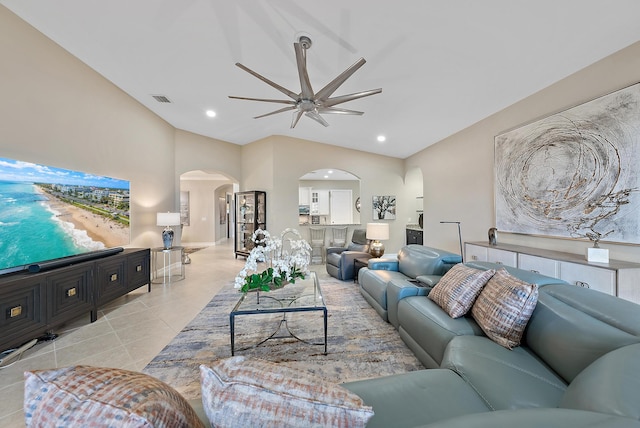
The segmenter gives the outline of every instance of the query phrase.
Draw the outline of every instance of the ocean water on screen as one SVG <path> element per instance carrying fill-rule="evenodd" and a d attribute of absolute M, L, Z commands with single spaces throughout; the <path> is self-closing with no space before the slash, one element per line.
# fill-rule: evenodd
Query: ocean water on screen
<path fill-rule="evenodd" d="M 40 194 L 32 183 L 0 181 L 0 270 L 8 268 L 85 252 L 93 249 L 74 238 L 75 230 L 71 224 L 64 221 L 58 217 L 59 213 L 52 210 L 47 203 L 47 196 Z"/>

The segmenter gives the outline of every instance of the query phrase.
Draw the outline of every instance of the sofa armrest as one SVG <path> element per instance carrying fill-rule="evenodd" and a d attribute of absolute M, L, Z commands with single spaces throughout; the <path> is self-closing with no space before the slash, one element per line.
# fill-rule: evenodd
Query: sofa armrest
<path fill-rule="evenodd" d="M 416 280 L 428 287 L 433 288 L 440 280 L 443 276 L 441 275 L 421 275 L 416 277 Z"/>
<path fill-rule="evenodd" d="M 326 249 L 326 253 L 329 254 L 337 253 L 339 254 L 347 250 L 347 248 L 345 247 L 329 247 Z"/>
<path fill-rule="evenodd" d="M 356 251 L 351 251 L 347 250 L 342 252 L 341 255 L 342 262 L 342 266 L 350 266 L 352 270 L 354 264 L 354 260 L 358 258 L 371 258 L 371 255 L 369 253 Z"/>
<path fill-rule="evenodd" d="M 397 260 L 393 260 L 378 258 L 371 258 L 368 263 L 368 268 L 372 270 L 378 270 L 399 271 L 399 264 Z"/>
<path fill-rule="evenodd" d="M 420 295 L 427 296 L 432 287 L 423 287 L 413 281 L 398 279 L 389 281 L 387 288 L 387 312 L 388 320 L 397 330 L 399 326 L 398 315 L 398 305 L 399 301 L 407 297 Z"/>

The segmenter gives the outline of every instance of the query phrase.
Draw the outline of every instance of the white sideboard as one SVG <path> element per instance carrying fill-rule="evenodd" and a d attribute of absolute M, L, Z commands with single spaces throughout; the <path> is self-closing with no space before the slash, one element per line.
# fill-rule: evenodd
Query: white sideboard
<path fill-rule="evenodd" d="M 593 289 L 626 299 L 640 304 L 640 264 L 622 261 L 611 260 L 607 263 L 601 263 L 587 262 L 585 256 L 571 253 L 507 244 L 492 245 L 482 242 L 466 242 L 465 247 L 465 261 L 486 261 L 538 272 L 544 275 L 559 278 L 572 284 Z"/>

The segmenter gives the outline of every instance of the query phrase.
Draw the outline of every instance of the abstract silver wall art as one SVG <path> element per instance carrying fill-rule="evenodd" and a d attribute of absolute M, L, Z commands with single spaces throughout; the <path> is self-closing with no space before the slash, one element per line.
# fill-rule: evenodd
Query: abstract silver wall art
<path fill-rule="evenodd" d="M 394 220 L 396 217 L 396 196 L 386 195 L 388 196 L 373 196 L 372 200 L 373 212 L 373 220 L 380 220 L 384 219 L 389 220 Z"/>
<path fill-rule="evenodd" d="M 495 137 L 495 194 L 496 226 L 500 231 L 574 238 L 587 238 L 596 242 L 601 240 L 626 243 L 640 243 L 640 83 L 626 88 Z"/>

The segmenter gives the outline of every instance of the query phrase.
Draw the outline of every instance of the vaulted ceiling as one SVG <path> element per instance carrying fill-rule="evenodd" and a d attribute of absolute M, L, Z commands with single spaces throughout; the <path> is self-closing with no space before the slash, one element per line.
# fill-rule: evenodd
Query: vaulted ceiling
<path fill-rule="evenodd" d="M 640 39 L 640 2 L 636 0 L 402 0 L 332 0 L 312 1 L 290 0 L 64 0 L 0 0 L 5 6 L 175 127 L 235 144 L 245 144 L 272 135 L 284 135 L 402 158 L 457 132 Z M 235 66 L 237 61 L 293 92 L 301 92 L 293 44 L 301 34 L 311 37 L 313 44 L 306 54 L 310 81 L 316 91 L 363 56 L 367 62 L 333 94 L 342 95 L 382 87 L 382 93 L 340 105 L 345 108 L 364 111 L 364 116 L 324 115 L 330 126 L 325 127 L 305 117 L 291 130 L 291 112 L 281 113 L 258 119 L 252 118 L 283 107 L 278 104 L 229 99 L 228 95 L 283 99 L 287 96 Z M 164 95 L 171 103 L 160 103 L 154 96 Z M 208 109 L 217 113 L 212 119 L 205 114 Z M 379 134 L 387 137 L 385 142 L 376 141 Z"/>

